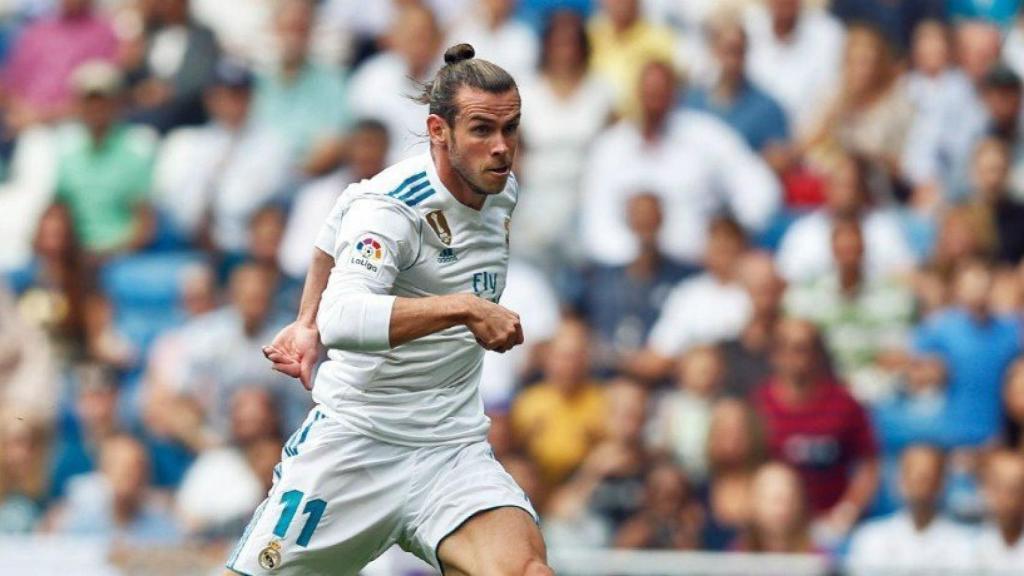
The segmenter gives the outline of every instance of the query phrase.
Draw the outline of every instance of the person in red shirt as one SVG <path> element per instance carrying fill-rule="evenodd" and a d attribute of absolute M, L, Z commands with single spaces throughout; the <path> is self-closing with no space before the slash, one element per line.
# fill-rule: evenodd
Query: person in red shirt
<path fill-rule="evenodd" d="M 845 536 L 870 503 L 879 483 L 878 447 L 866 412 L 843 386 L 832 377 L 819 332 L 810 322 L 797 319 L 784 319 L 776 326 L 772 359 L 775 374 L 755 392 L 754 403 L 765 425 L 770 456 L 791 466 L 800 474 L 806 487 L 809 508 L 817 523 L 817 533 L 827 541 L 837 541 Z"/>

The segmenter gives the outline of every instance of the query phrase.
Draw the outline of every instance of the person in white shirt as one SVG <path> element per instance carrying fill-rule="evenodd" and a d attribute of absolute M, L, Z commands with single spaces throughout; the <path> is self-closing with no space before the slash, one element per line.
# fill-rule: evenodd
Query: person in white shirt
<path fill-rule="evenodd" d="M 844 31 L 842 25 L 822 8 L 802 7 L 802 0 L 769 0 L 764 3 L 752 3 L 746 13 L 746 26 L 749 38 L 748 71 L 753 82 L 770 94 L 784 106 L 796 133 L 801 132 L 814 118 L 820 104 L 821 95 L 832 92 L 838 79 L 844 44 Z"/>
<path fill-rule="evenodd" d="M 704 264 L 706 272 L 683 281 L 670 292 L 648 337 L 646 349 L 626 356 L 621 367 L 626 372 L 646 380 L 656 380 L 668 375 L 676 359 L 693 346 L 711 344 L 737 337 L 753 312 L 750 297 L 737 280 L 740 266 L 746 246 L 746 240 L 738 224 L 731 219 L 720 217 L 711 222 Z"/>
<path fill-rule="evenodd" d="M 864 240 L 865 272 L 871 278 L 890 276 L 910 271 L 914 264 L 914 255 L 898 216 L 892 212 L 871 206 L 867 163 L 863 158 L 847 155 L 838 159 L 835 167 L 828 176 L 825 188 L 825 204 L 820 208 L 800 218 L 792 224 L 783 236 L 776 255 L 777 263 L 782 276 L 790 283 L 810 282 L 836 270 L 831 248 L 831 236 L 835 219 L 852 219 L 860 221 Z"/>
<path fill-rule="evenodd" d="M 1007 450 L 1000 450 L 990 455 L 985 464 L 983 475 L 983 490 L 989 513 L 990 520 L 979 536 L 975 545 L 975 572 L 988 576 L 1019 574 L 1024 566 L 1024 455 Z"/>
<path fill-rule="evenodd" d="M 437 69 L 442 38 L 442 32 L 431 10 L 420 5 L 412 4 L 399 11 L 394 20 L 388 38 L 389 49 L 370 58 L 353 73 L 349 85 L 349 104 L 353 117 L 377 119 L 388 126 L 391 143 L 388 161 L 395 162 L 424 152 L 429 148 L 423 134 L 421 107 L 409 97 L 419 92 L 419 83 L 427 81 Z"/>
<path fill-rule="evenodd" d="M 208 240 L 219 249 L 230 253 L 245 250 L 249 220 L 259 208 L 282 190 L 289 174 L 287 156 L 281 153 L 282 140 L 270 129 L 251 122 L 252 75 L 245 67 L 231 60 L 222 60 L 216 68 L 214 85 L 208 89 L 204 99 L 212 120 L 203 126 L 180 128 L 170 133 L 160 148 L 154 171 L 154 205 L 168 217 L 176 232 L 186 239 L 204 242 Z"/>
<path fill-rule="evenodd" d="M 510 221 L 519 190 L 511 171 L 518 145 L 520 98 L 514 79 L 500 67 L 474 57 L 473 47 L 462 43 L 445 51 L 445 65 L 420 96 L 430 109 L 426 124 L 431 150 L 387 168 L 373 179 L 350 186 L 332 210 L 319 236 L 297 320 L 283 330 L 263 352 L 275 368 L 308 384 L 321 341 L 330 351 L 311 388 L 317 405 L 285 445 L 278 479 L 227 563 L 230 570 L 255 576 L 327 573 L 352 576 L 396 542 L 444 573 L 550 576 L 536 513 L 523 491 L 497 461 L 486 439 L 489 426 L 478 387 L 485 350 L 507 351 L 523 342 L 522 324 L 515 313 L 497 304 L 506 285 Z"/>
<path fill-rule="evenodd" d="M 525 193 L 517 208 L 517 214 L 512 233 L 517 238 L 514 248 L 516 254 L 545 265 L 579 258 L 579 212 L 582 195 L 581 183 L 588 154 L 595 139 L 611 118 L 615 102 L 613 89 L 589 68 L 590 45 L 582 16 L 574 10 L 556 11 L 549 17 L 542 38 L 539 71 L 526 77 L 521 86 L 523 98 L 530 103 L 523 111 L 522 128 L 525 146 L 520 173 Z"/>
<path fill-rule="evenodd" d="M 962 570 L 966 574 L 972 562 L 971 532 L 942 515 L 940 508 L 946 470 L 946 459 L 940 448 L 927 445 L 912 445 L 903 452 L 900 462 L 900 488 L 905 504 L 905 509 L 887 517 L 868 522 L 854 531 L 847 559 L 848 567 L 852 576 L 889 575 L 926 575 L 938 572 Z"/>
<path fill-rule="evenodd" d="M 348 185 L 374 176 L 385 168 L 389 142 L 387 127 L 378 120 L 367 119 L 356 122 L 347 138 L 347 164 L 337 171 L 306 184 L 298 192 L 289 215 L 281 245 L 279 260 L 282 270 L 290 276 L 300 278 L 306 273 L 311 262 L 311 249 L 314 245 L 319 225 Z"/>
<path fill-rule="evenodd" d="M 478 3 L 475 10 L 470 10 L 448 30 L 449 43 L 464 42 L 472 44 L 480 56 L 501 66 L 515 77 L 522 77 L 534 71 L 539 50 L 538 42 L 535 32 L 529 26 L 512 17 L 518 0 L 485 0 Z"/>
<path fill-rule="evenodd" d="M 602 264 L 623 266 L 635 257 L 638 247 L 625 219 L 625 206 L 631 195 L 646 191 L 658 195 L 665 208 L 665 222 L 661 234 L 661 247 L 668 256 L 680 261 L 695 262 L 703 252 L 708 224 L 713 214 L 727 207 L 747 232 L 755 233 L 764 229 L 777 211 L 781 195 L 779 183 L 770 168 L 732 129 L 711 115 L 689 110 L 677 111 L 676 75 L 670 64 L 654 61 L 644 67 L 639 84 L 641 116 L 639 123 L 623 120 L 605 131 L 594 144 L 583 176 L 582 239 L 587 258 Z"/>

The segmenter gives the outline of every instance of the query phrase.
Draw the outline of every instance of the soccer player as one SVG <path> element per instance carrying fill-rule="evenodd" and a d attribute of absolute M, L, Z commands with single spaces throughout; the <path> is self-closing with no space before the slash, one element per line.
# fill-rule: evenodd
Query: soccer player
<path fill-rule="evenodd" d="M 353 575 L 396 542 L 446 574 L 539 576 L 551 574 L 535 512 L 526 496 L 495 459 L 486 438 L 489 425 L 477 390 L 484 350 L 506 351 L 524 341 L 519 316 L 497 304 L 504 286 L 508 254 L 508 227 L 519 189 L 510 171 L 518 146 L 520 99 L 515 80 L 500 67 L 475 57 L 471 45 L 459 44 L 445 52 L 445 65 L 419 98 L 430 107 L 426 123 L 430 152 L 401 162 L 372 178 L 350 186 L 334 206 L 319 236 L 296 322 L 285 328 L 263 352 L 277 370 L 301 379 L 307 388 L 320 341 L 330 350 L 311 387 L 316 406 L 285 446 L 272 490 L 257 511 L 227 564 L 232 571 L 249 575 Z"/>

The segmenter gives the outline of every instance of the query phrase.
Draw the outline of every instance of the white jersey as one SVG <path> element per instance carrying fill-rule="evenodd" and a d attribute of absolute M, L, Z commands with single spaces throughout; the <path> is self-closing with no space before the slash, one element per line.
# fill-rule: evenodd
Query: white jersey
<path fill-rule="evenodd" d="M 502 193 L 488 197 L 481 211 L 475 210 L 457 201 L 440 181 L 429 152 L 400 162 L 371 179 L 350 185 L 336 203 L 318 237 L 316 246 L 336 259 L 320 307 L 324 307 L 341 294 L 357 292 L 413 297 L 469 293 L 497 302 L 505 286 L 508 257 L 508 228 L 519 190 L 512 176 Z M 456 326 L 384 351 L 375 352 L 329 349 L 328 360 L 321 366 L 314 382 L 313 399 L 341 422 L 360 432 L 382 441 L 412 446 L 469 442 L 485 439 L 489 425 L 478 390 L 484 351 L 466 326 Z"/>

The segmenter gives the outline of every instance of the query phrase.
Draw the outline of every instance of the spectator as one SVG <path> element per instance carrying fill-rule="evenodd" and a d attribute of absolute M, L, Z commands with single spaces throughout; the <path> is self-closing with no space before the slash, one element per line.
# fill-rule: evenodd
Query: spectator
<path fill-rule="evenodd" d="M 89 536 L 110 539 L 128 544 L 175 544 L 181 541 L 180 530 L 168 509 L 152 489 L 149 482 L 149 458 L 142 444 L 131 436 L 115 435 L 102 443 L 99 472 L 77 479 L 69 488 L 67 499 L 56 515 L 56 531 L 64 534 Z"/>
<path fill-rule="evenodd" d="M 265 439 L 281 448 L 281 429 L 273 398 L 267 391 L 258 388 L 246 389 L 237 390 L 231 401 L 231 433 L 230 444 L 219 448 L 212 448 L 201 453 L 186 474 L 176 495 L 176 507 L 190 534 L 206 536 L 231 536 L 243 527 L 249 515 L 265 495 L 264 483 L 273 475 L 272 470 L 255 470 L 250 454 L 260 460 L 261 444 Z M 224 478 L 231 478 L 233 485 L 230 494 L 218 489 Z M 275 453 L 271 469 L 278 460 Z"/>
<path fill-rule="evenodd" d="M 1004 410 L 1004 418 L 1002 444 L 1009 449 L 1024 452 L 1024 359 L 1017 358 L 1008 370 L 1002 393 L 1002 399 Z"/>
<path fill-rule="evenodd" d="M 993 276 L 986 265 L 975 261 L 963 265 L 956 273 L 954 288 L 955 305 L 931 316 L 918 328 L 914 337 L 914 346 L 918 352 L 939 358 L 947 365 L 949 374 L 948 398 L 945 422 L 953 446 L 977 446 L 991 439 L 997 434 L 1001 420 L 1000 390 L 1007 367 L 1020 352 L 1020 330 L 1016 318 L 992 316 L 988 301 Z"/>
<path fill-rule="evenodd" d="M 647 475 L 642 508 L 633 516 L 624 522 L 614 538 L 614 546 L 621 548 L 692 550 L 700 548 L 703 519 L 703 513 L 698 504 L 692 500 L 689 484 L 684 473 L 672 464 L 663 463 L 654 466 Z"/>
<path fill-rule="evenodd" d="M 801 476 L 807 493 L 808 511 L 819 523 L 828 540 L 845 536 L 865 511 L 875 495 L 879 477 L 878 451 L 867 414 L 842 385 L 834 381 L 825 367 L 825 355 L 819 332 L 808 321 L 786 318 L 776 328 L 773 359 L 776 374 L 755 393 L 755 405 L 765 424 L 770 455 L 793 467 Z"/>
<path fill-rule="evenodd" d="M 853 25 L 847 31 L 841 83 L 836 94 L 829 100 L 802 136 L 800 144 L 809 162 L 827 173 L 846 152 L 861 156 L 870 162 L 872 172 L 888 189 L 886 196 L 894 198 L 901 175 L 899 164 L 914 111 L 906 95 L 905 86 L 898 78 L 895 59 L 885 38 L 878 29 L 863 25 Z"/>
<path fill-rule="evenodd" d="M 389 144 L 388 128 L 381 121 L 368 119 L 355 122 L 347 137 L 347 164 L 331 174 L 312 181 L 299 189 L 289 214 L 281 249 L 280 266 L 291 278 L 303 278 L 311 262 L 315 238 L 324 217 L 331 209 L 344 190 L 350 185 L 375 176 L 385 167 Z"/>
<path fill-rule="evenodd" d="M 786 113 L 775 99 L 766 93 L 748 77 L 746 68 L 749 37 L 739 21 L 720 19 L 711 26 L 711 43 L 718 70 L 716 81 L 708 88 L 692 88 L 684 100 L 689 107 L 715 115 L 725 122 L 744 138 L 750 148 L 760 153 L 767 163 L 779 174 L 784 173 L 794 161 L 789 124 Z"/>
<path fill-rule="evenodd" d="M 421 87 L 416 83 L 428 81 L 441 64 L 442 33 L 432 10 L 416 4 L 411 4 L 400 9 L 394 19 L 387 37 L 388 49 L 370 58 L 352 75 L 349 92 L 352 111 L 355 117 L 377 119 L 388 127 L 390 138 L 389 162 L 400 160 L 426 151 L 425 127 L 423 107 L 408 96 L 419 93 Z"/>
<path fill-rule="evenodd" d="M 752 81 L 778 100 L 787 112 L 790 124 L 796 134 L 808 128 L 814 114 L 820 109 L 819 95 L 834 89 L 842 57 L 844 32 L 837 20 L 819 8 L 803 6 L 801 0 L 770 0 L 762 4 L 753 4 L 747 13 L 746 27 L 750 42 L 748 68 Z"/>
<path fill-rule="evenodd" d="M 891 368 L 899 351 L 907 347 L 914 304 L 911 294 L 895 280 L 866 276 L 863 232 L 858 220 L 835 220 L 831 241 L 836 270 L 812 281 L 790 287 L 785 298 L 785 306 L 788 314 L 805 318 L 815 323 L 824 334 L 830 354 L 837 363 L 838 371 L 854 395 L 863 402 L 871 403 L 888 394 L 892 384 Z"/>
<path fill-rule="evenodd" d="M 977 141 L 988 129 L 990 116 L 985 100 L 1000 101 L 1011 100 L 1014 89 L 1013 80 L 1004 73 L 993 75 L 989 74 L 998 61 L 1001 39 L 998 28 L 980 21 L 964 21 L 955 26 L 955 52 L 958 69 L 927 114 L 919 114 L 911 130 L 902 162 L 902 171 L 915 188 L 912 203 L 921 211 L 931 211 L 940 202 L 961 200 L 968 192 L 970 156 Z"/>
<path fill-rule="evenodd" d="M 583 185 L 589 197 L 582 207 L 582 239 L 587 257 L 603 264 L 625 264 L 635 256 L 638 247 L 629 232 L 622 210 L 630 194 L 642 191 L 654 193 L 661 198 L 665 211 L 665 223 L 660 240 L 661 247 L 669 257 L 692 263 L 701 253 L 709 224 L 715 211 L 728 209 L 749 233 L 762 231 L 775 213 L 780 199 L 779 184 L 766 164 L 726 125 L 710 115 L 690 110 L 675 111 L 677 79 L 671 66 L 663 62 L 653 62 L 643 67 L 638 88 L 642 113 L 638 121 L 624 120 L 607 129 L 596 141 L 586 168 Z"/>
<path fill-rule="evenodd" d="M 553 546 L 565 544 L 596 546 L 608 545 L 626 520 L 638 512 L 642 505 L 646 475 L 649 468 L 649 456 L 643 446 L 643 430 L 647 412 L 647 393 L 641 386 L 629 380 L 620 380 L 608 384 L 606 394 L 608 411 L 604 423 L 603 440 L 590 451 L 573 477 L 552 495 L 549 510 L 553 525 L 550 536 Z"/>
<path fill-rule="evenodd" d="M 86 364 L 77 368 L 74 375 L 75 386 L 73 412 L 61 426 L 60 434 L 54 447 L 51 481 L 52 497 L 57 498 L 64 497 L 69 483 L 75 477 L 92 472 L 96 469 L 101 448 L 105 441 L 118 433 L 120 427 L 117 414 L 119 395 L 114 375 L 107 367 L 95 364 Z"/>
<path fill-rule="evenodd" d="M 798 219 L 786 232 L 782 239 L 777 254 L 777 262 L 782 275 L 790 284 L 811 281 L 835 270 L 835 264 L 830 248 L 830 237 L 833 223 L 838 219 L 852 219 L 860 221 L 864 239 L 865 274 L 869 277 L 880 276 L 884 277 L 909 271 L 914 264 L 914 256 L 904 234 L 901 223 L 893 212 L 873 206 L 869 186 L 869 163 L 859 156 L 847 155 L 838 159 L 830 173 L 825 188 L 825 205 L 817 210 Z"/>
<path fill-rule="evenodd" d="M 719 551 L 726 550 L 733 545 L 742 530 L 750 521 L 751 480 L 756 469 L 762 463 L 763 455 L 762 436 L 757 416 L 748 404 L 739 400 L 727 398 L 717 401 L 712 411 L 707 438 L 708 481 L 701 489 L 701 495 L 707 515 L 704 527 L 703 548 Z"/>
<path fill-rule="evenodd" d="M 631 197 L 627 204 L 627 220 L 640 248 L 636 259 L 624 266 L 594 265 L 587 269 L 579 281 L 581 292 L 576 307 L 595 331 L 601 351 L 600 366 L 607 366 L 618 355 L 628 355 L 642 348 L 661 312 L 668 296 L 678 283 L 696 272 L 693 267 L 674 261 L 663 253 L 658 245 L 659 233 L 662 227 L 663 216 L 661 199 L 652 194 L 639 194 Z"/>
<path fill-rule="evenodd" d="M 521 168 L 518 172 L 523 186 L 512 227 L 512 234 L 517 240 L 513 246 L 516 253 L 549 267 L 580 257 L 577 241 L 584 165 L 593 141 L 608 122 L 613 108 L 613 91 L 589 66 L 590 46 L 582 17 L 576 11 L 554 11 L 547 21 L 542 39 L 538 73 L 525 75 L 519 81 L 523 102 L 521 128 L 525 150 L 521 149 Z"/>
<path fill-rule="evenodd" d="M 948 306 L 952 300 L 952 289 L 955 273 L 959 268 L 973 260 L 990 258 L 995 248 L 990 242 L 995 236 L 994 231 L 986 227 L 989 223 L 982 218 L 980 213 L 969 206 L 959 205 L 944 211 L 939 221 L 934 245 L 931 249 L 932 253 L 929 261 L 914 273 L 913 280 L 914 291 L 922 307 L 920 317 L 928 317 Z"/>
<path fill-rule="evenodd" d="M 183 327 L 189 334 L 183 362 L 185 369 L 185 388 L 179 392 L 186 406 L 192 403 L 201 411 L 204 430 L 192 427 L 193 433 L 201 432 L 213 441 L 221 441 L 227 436 L 230 399 L 239 387 L 262 386 L 273 394 L 285 426 L 290 429 L 297 427 L 308 412 L 310 402 L 308 393 L 289 379 L 267 370 L 261 364 L 252 362 L 252 357 L 260 358 L 262 346 L 271 340 L 285 322 L 283 317 L 274 314 L 272 303 L 275 290 L 270 273 L 255 264 L 243 264 L 233 271 L 229 282 L 230 304 L 216 311 L 195 319 Z"/>
<path fill-rule="evenodd" d="M 38 327 L 27 322 L 15 305 L 14 298 L 0 278 L 0 405 L 12 418 L 33 418 L 45 423 L 52 422 L 57 409 L 58 398 L 56 364 L 50 344 L 44 332 Z"/>
<path fill-rule="evenodd" d="M 628 118 L 639 117 L 643 104 L 637 100 L 635 88 L 639 83 L 645 67 L 651 61 L 669 62 L 674 57 L 676 50 L 676 41 L 670 29 L 658 25 L 646 20 L 641 13 L 639 0 L 602 0 L 599 11 L 593 15 L 588 25 L 588 32 L 593 51 L 591 58 L 593 69 L 615 89 L 619 115 Z"/>
<path fill-rule="evenodd" d="M 61 204 L 55 204 L 48 207 L 39 221 L 34 242 L 34 260 L 25 268 L 12 275 L 12 284 L 26 322 L 42 329 L 47 336 L 55 357 L 58 371 L 64 370 L 87 358 L 109 362 L 118 366 L 129 364 L 134 356 L 134 347 L 122 339 L 114 331 L 109 307 L 104 297 L 95 291 L 95 278 L 80 249 L 68 208 Z"/>
<path fill-rule="evenodd" d="M 315 62 L 310 57 L 310 37 L 315 15 L 315 5 L 308 0 L 284 0 L 276 9 L 274 31 L 279 44 L 274 67 L 257 79 L 253 115 L 257 126 L 276 130 L 284 141 L 287 151 L 285 155 L 290 164 L 306 174 L 319 175 L 334 169 L 339 147 L 339 137 L 349 119 L 348 95 L 341 71 L 331 66 Z"/>
<path fill-rule="evenodd" d="M 974 152 L 973 171 L 973 190 L 971 200 L 980 221 L 986 223 L 980 231 L 991 231 L 995 237 L 987 239 L 986 244 L 993 246 L 995 255 L 1000 262 L 1011 265 L 1017 264 L 1024 256 L 1024 237 L 1019 233 L 1024 225 L 1024 205 L 1011 197 L 1008 180 L 1011 160 L 1010 151 L 1004 141 L 994 138 L 986 138 L 979 143 Z"/>
<path fill-rule="evenodd" d="M 853 575 L 899 572 L 901 574 L 930 574 L 937 570 L 969 572 L 971 565 L 971 533 L 946 518 L 940 511 L 946 468 L 946 458 L 940 448 L 921 444 L 907 447 L 901 458 L 900 485 L 905 507 L 896 514 L 868 522 L 854 532 L 847 559 L 848 565 Z"/>
<path fill-rule="evenodd" d="M 83 247 L 94 254 L 103 256 L 123 251 L 133 251 L 145 247 L 154 235 L 154 222 L 148 202 L 156 143 L 153 133 L 146 129 L 125 125 L 117 120 L 121 110 L 122 80 L 120 72 L 111 64 L 100 61 L 91 61 L 76 69 L 72 81 L 77 99 L 79 122 L 61 138 L 58 165 L 57 198 L 67 204 L 75 223 L 75 228 Z"/>
<path fill-rule="evenodd" d="M 35 530 L 49 500 L 49 480 L 46 458 L 50 432 L 43 421 L 31 415 L 20 417 L 7 412 L 0 426 L 0 534 L 18 534 L 29 533 Z"/>
<path fill-rule="evenodd" d="M 647 349 L 624 359 L 623 369 L 649 380 L 655 380 L 665 376 L 671 368 L 673 360 L 692 347 L 701 344 L 711 344 L 736 337 L 750 316 L 751 304 L 748 295 L 737 282 L 738 271 L 745 247 L 745 239 L 742 231 L 736 222 L 727 218 L 717 218 L 711 223 L 705 261 L 706 272 L 682 282 L 670 292 L 647 341 Z"/>
<path fill-rule="evenodd" d="M 526 77 L 535 68 L 538 51 L 538 43 L 535 33 L 530 27 L 516 19 L 513 14 L 518 0 L 487 0 L 478 4 L 476 11 L 470 10 L 449 29 L 447 45 L 462 43 L 470 43 L 475 49 L 478 56 L 502 67 L 516 78 Z"/>
<path fill-rule="evenodd" d="M 286 218 L 285 212 L 280 206 L 269 204 L 255 212 L 249 223 L 249 233 L 248 248 L 245 257 L 229 263 L 228 272 L 242 262 L 254 263 L 269 273 L 269 280 L 276 288 L 273 298 L 274 313 L 287 316 L 298 309 L 302 290 L 302 280 L 286 275 L 279 265 L 280 249 L 285 230 Z"/>
<path fill-rule="evenodd" d="M 725 371 L 723 379 L 723 389 L 726 394 L 745 399 L 768 377 L 771 371 L 770 358 L 770 347 L 775 325 L 781 314 L 781 303 L 786 285 L 779 276 L 771 256 L 767 253 L 759 252 L 746 255 L 739 269 L 738 279 L 746 291 L 751 307 L 749 320 L 736 337 L 725 340 L 720 345 Z"/>
<path fill-rule="evenodd" d="M 249 221 L 258 208 L 283 190 L 288 174 L 287 154 L 282 154 L 283 141 L 271 128 L 254 121 L 251 105 L 253 78 L 248 69 L 233 60 L 223 60 L 216 65 L 212 84 L 205 92 L 205 103 L 211 118 L 209 123 L 199 127 L 180 128 L 168 135 L 159 152 L 154 177 L 154 199 L 158 207 L 167 214 L 177 234 L 192 242 L 230 254 L 245 251 Z"/>
<path fill-rule="evenodd" d="M 121 58 L 128 67 L 127 78 L 131 89 L 132 117 L 149 125 L 162 133 L 181 125 L 202 123 L 205 119 L 202 103 L 202 92 L 212 79 L 219 54 L 219 47 L 212 31 L 190 17 L 190 0 L 166 0 L 159 2 L 140 2 L 140 33 L 127 43 L 130 56 Z"/>
<path fill-rule="evenodd" d="M 585 326 L 575 321 L 565 321 L 556 333 L 547 350 L 544 365 L 544 380 L 528 389 L 517 399 L 512 411 L 512 430 L 517 442 L 537 465 L 543 481 L 550 486 L 558 484 L 578 466 L 601 436 L 607 416 L 607 401 L 601 386 L 589 378 L 589 336 Z"/>
<path fill-rule="evenodd" d="M 705 482 L 708 474 L 707 447 L 714 402 L 721 390 L 724 368 L 722 358 L 716 348 L 708 346 L 698 346 L 687 351 L 681 359 L 675 384 L 676 389 L 664 394 L 657 403 L 658 408 L 652 423 L 651 448 L 671 456 L 693 483 L 701 484 Z"/>
<path fill-rule="evenodd" d="M 915 117 L 924 119 L 914 121 L 935 122 L 931 115 L 941 114 L 941 104 L 944 92 L 957 90 L 965 80 L 962 74 L 952 66 L 951 34 L 945 23 L 938 20 L 924 20 L 914 28 L 911 49 L 909 55 L 911 69 L 906 73 L 906 89 L 907 95 L 916 111 Z"/>
<path fill-rule="evenodd" d="M 72 75 L 84 63 L 97 59 L 112 61 L 117 54 L 118 42 L 111 24 L 94 10 L 93 0 L 61 0 L 55 12 L 30 24 L 19 36 L 9 56 L 2 83 L 9 95 L 7 122 L 17 131 L 36 123 L 62 120 L 70 114 L 73 102 Z"/>
<path fill-rule="evenodd" d="M 989 521 L 978 538 L 976 544 L 976 561 L 975 570 L 986 573 L 1011 574 L 1024 564 L 1024 458 L 1018 453 L 1000 450 L 990 455 L 984 465 L 983 480 L 983 490 L 988 506 Z"/>
<path fill-rule="evenodd" d="M 899 459 L 906 449 L 917 444 L 925 444 L 946 447 L 947 425 L 945 421 L 947 376 L 943 363 L 935 358 L 913 356 L 908 359 L 891 397 L 882 399 L 872 410 L 872 418 L 882 452 L 882 481 L 875 509 L 885 512 L 895 511 L 901 503 L 899 472 Z"/>
<path fill-rule="evenodd" d="M 205 324 L 198 319 L 217 309 L 220 303 L 215 273 L 209 265 L 198 264 L 182 272 L 180 288 L 181 304 L 185 318 L 181 326 L 163 332 L 156 339 L 151 348 L 143 378 L 143 387 L 140 393 L 143 422 L 149 435 L 158 440 L 174 440 L 191 447 L 191 451 L 196 452 L 206 446 L 206 440 L 202 435 L 200 425 L 202 417 L 197 407 L 188 403 L 178 406 L 178 394 L 188 387 L 188 362 L 191 343 L 195 330 Z"/>
<path fill-rule="evenodd" d="M 811 516 L 807 507 L 807 499 L 800 475 L 786 464 L 771 462 L 761 466 L 754 475 L 751 486 L 751 512 L 750 523 L 735 545 L 739 551 L 793 554 L 809 554 L 817 551 L 811 537 L 810 526 Z"/>

